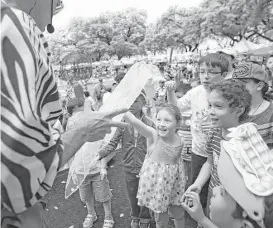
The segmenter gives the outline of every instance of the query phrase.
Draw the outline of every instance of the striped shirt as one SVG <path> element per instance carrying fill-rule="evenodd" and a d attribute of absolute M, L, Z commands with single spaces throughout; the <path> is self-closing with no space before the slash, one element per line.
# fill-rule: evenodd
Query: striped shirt
<path fill-rule="evenodd" d="M 218 175 L 218 173 L 217 169 L 219 157 L 221 152 L 221 148 L 220 143 L 222 139 L 222 131 L 218 129 L 213 129 L 215 130 L 210 131 L 208 135 L 208 138 L 206 147 L 206 151 L 208 155 L 213 157 L 213 166 L 211 172 L 211 176 L 209 188 L 209 194 L 208 199 L 210 199 L 212 195 L 212 189 L 217 186 L 221 185 Z M 272 149 L 273 147 L 273 103 L 271 103 L 269 107 L 266 110 L 259 114 L 254 116 L 249 116 L 247 120 L 244 122 L 252 122 L 256 124 L 257 124 L 257 128 L 259 133 L 269 148 Z"/>
<path fill-rule="evenodd" d="M 43 35 L 31 17 L 19 10 L 11 8 L 2 3 L 1 10 L 1 91 L 1 170 L 2 174 L 1 187 L 2 206 L 13 212 L 18 213 L 22 212 L 36 203 L 47 193 L 52 186 L 59 167 L 63 149 L 62 143 L 60 139 L 61 125 L 58 120 L 62 110 L 56 83 L 49 58 L 48 45 L 44 40 Z"/>
<path fill-rule="evenodd" d="M 219 157 L 221 152 L 221 143 L 220 145 L 222 138 L 222 131 L 219 129 L 212 129 L 208 134 L 208 138 L 206 146 L 206 151 L 208 155 L 213 157 L 213 164 L 211 172 L 210 186 L 210 190 L 212 190 L 213 187 L 218 186 L 220 185 L 220 181 L 218 175 L 217 169 Z"/>
<path fill-rule="evenodd" d="M 259 133 L 262 137 L 265 142 L 270 149 L 273 149 L 273 102 L 271 102 L 268 108 L 259 114 L 253 116 L 249 116 L 249 118 L 244 122 L 252 122 L 256 124 L 257 124 L 257 128 Z"/>

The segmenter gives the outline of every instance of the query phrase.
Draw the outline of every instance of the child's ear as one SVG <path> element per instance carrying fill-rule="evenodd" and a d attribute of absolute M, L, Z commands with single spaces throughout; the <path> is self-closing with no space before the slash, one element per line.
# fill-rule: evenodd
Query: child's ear
<path fill-rule="evenodd" d="M 264 82 L 259 82 L 257 88 L 257 90 L 261 91 L 265 85 L 264 86 Z"/>
<path fill-rule="evenodd" d="M 245 107 L 237 107 L 236 110 L 237 116 L 239 117 L 243 115 L 245 113 L 246 109 Z"/>
<path fill-rule="evenodd" d="M 254 228 L 254 226 L 251 222 L 246 219 L 243 219 L 241 222 L 241 226 L 239 227 L 244 228 Z"/>

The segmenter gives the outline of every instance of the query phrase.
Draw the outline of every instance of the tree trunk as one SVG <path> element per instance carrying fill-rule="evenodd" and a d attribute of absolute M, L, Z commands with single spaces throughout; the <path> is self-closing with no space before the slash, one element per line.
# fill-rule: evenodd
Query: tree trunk
<path fill-rule="evenodd" d="M 172 63 L 173 49 L 175 48 L 172 47 L 170 52 L 169 63 Z"/>
<path fill-rule="evenodd" d="M 196 44 L 192 51 L 193 52 L 198 49 L 199 45 L 200 44 Z"/>

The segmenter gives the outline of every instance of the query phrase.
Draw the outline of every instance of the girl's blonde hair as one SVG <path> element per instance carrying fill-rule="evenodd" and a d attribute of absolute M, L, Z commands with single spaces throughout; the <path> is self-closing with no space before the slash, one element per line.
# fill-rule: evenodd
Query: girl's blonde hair
<path fill-rule="evenodd" d="M 182 115 L 178 107 L 174 105 L 170 104 L 165 104 L 163 105 L 159 107 L 158 107 L 156 115 L 156 117 L 161 110 L 165 110 L 175 117 L 176 120 L 179 125 L 182 120 Z M 178 130 L 180 127 L 181 126 L 178 126 Z"/>

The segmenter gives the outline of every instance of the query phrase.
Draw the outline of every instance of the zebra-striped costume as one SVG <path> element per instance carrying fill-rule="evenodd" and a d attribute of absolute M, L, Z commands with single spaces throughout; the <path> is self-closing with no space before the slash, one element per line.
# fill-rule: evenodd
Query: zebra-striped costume
<path fill-rule="evenodd" d="M 50 55 L 47 49 L 48 44 L 44 40 L 43 34 L 32 19 L 28 15 L 17 9 L 10 8 L 5 5 L 1 5 L 1 53 L 1 172 L 2 176 L 1 183 L 1 205 L 13 212 L 19 213 L 32 206 L 42 198 L 52 186 L 60 165 L 60 161 L 63 151 L 63 147 L 60 138 L 60 130 L 58 122 L 58 118 L 62 111 L 57 87 L 49 59 Z"/>

